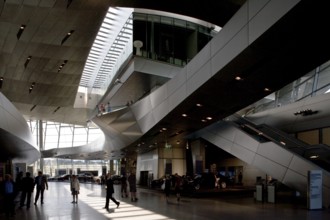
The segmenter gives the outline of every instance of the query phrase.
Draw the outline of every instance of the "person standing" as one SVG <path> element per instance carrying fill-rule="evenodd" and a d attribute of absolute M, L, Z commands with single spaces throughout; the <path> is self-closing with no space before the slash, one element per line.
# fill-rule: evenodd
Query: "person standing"
<path fill-rule="evenodd" d="M 132 203 L 133 202 L 138 200 L 136 196 L 136 190 L 137 192 L 136 185 L 136 177 L 134 173 L 133 172 L 129 175 L 128 180 L 129 186 L 131 198 Z"/>
<path fill-rule="evenodd" d="M 22 192 L 20 200 L 20 207 L 21 209 L 24 205 L 26 199 L 26 206 L 28 210 L 30 207 L 31 201 L 31 197 L 34 187 L 34 180 L 31 176 L 30 172 L 26 172 L 26 176 L 22 178 L 21 184 L 21 188 Z"/>
<path fill-rule="evenodd" d="M 106 201 L 105 206 L 104 208 L 108 210 L 109 210 L 109 200 L 111 200 L 117 205 L 117 209 L 119 207 L 120 203 L 121 202 L 115 201 L 117 200 L 113 197 L 114 189 L 114 184 L 110 174 L 109 173 L 106 181 Z"/>
<path fill-rule="evenodd" d="M 180 201 L 181 195 L 182 180 L 181 176 L 179 176 L 176 172 L 174 176 L 175 180 L 175 191 L 178 203 Z"/>
<path fill-rule="evenodd" d="M 168 201 L 168 199 L 170 195 L 171 187 L 171 180 L 169 175 L 166 175 L 165 178 L 164 182 L 165 181 L 164 185 L 165 184 L 164 190 L 166 198 L 167 203 Z"/>
<path fill-rule="evenodd" d="M 241 185 L 242 185 L 242 180 L 243 176 L 241 171 L 240 170 L 238 177 L 238 184 Z"/>
<path fill-rule="evenodd" d="M 39 198 L 39 194 L 41 198 L 41 204 L 43 204 L 44 198 L 44 191 L 45 189 L 48 190 L 48 184 L 46 176 L 43 175 L 42 171 L 38 171 L 38 176 L 35 177 L 35 181 L 34 183 L 36 186 L 36 193 L 34 205 L 37 205 L 37 202 Z"/>
<path fill-rule="evenodd" d="M 5 177 L 4 181 L 2 181 L 1 186 L 1 192 L 3 196 L 4 212 L 5 210 L 6 217 L 13 216 L 15 216 L 15 205 L 14 201 L 16 194 L 16 187 L 14 182 L 10 174 L 6 174 Z"/>
<path fill-rule="evenodd" d="M 76 175 L 72 175 L 70 187 L 72 193 L 73 199 L 72 203 L 76 203 L 77 205 L 78 201 L 78 196 L 80 188 L 79 180 L 78 179 Z"/>
<path fill-rule="evenodd" d="M 121 196 L 122 198 L 126 197 L 126 198 L 128 197 L 127 190 L 127 179 L 125 174 L 124 174 L 121 179 Z"/>

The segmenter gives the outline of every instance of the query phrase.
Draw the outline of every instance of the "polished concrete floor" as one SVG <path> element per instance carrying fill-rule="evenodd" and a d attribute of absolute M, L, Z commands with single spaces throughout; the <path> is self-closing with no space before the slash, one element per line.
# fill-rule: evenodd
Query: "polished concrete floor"
<path fill-rule="evenodd" d="M 265 219 L 269 220 L 278 219 L 296 219 L 313 220 L 330 219 L 330 210 L 309 210 L 303 205 L 296 205 L 286 202 L 280 202 L 275 204 L 267 203 L 255 202 L 252 196 L 234 196 L 217 194 L 217 196 L 199 198 L 187 197 L 182 197 L 180 202 L 177 202 L 174 195 L 170 197 L 168 203 L 161 191 L 138 188 L 138 196 L 139 200 L 136 202 L 131 202 L 130 198 L 120 198 L 120 186 L 115 186 L 115 196 L 120 202 L 119 209 L 110 200 L 110 207 L 109 211 L 103 209 L 105 203 L 104 190 L 101 185 L 85 184 L 81 184 L 81 189 L 78 204 L 72 204 L 72 199 L 69 189 L 69 183 L 57 182 L 49 182 L 49 191 L 45 191 L 45 197 L 43 206 L 39 203 L 28 210 L 24 207 L 16 210 L 16 216 L 9 219 L 27 220 L 35 220 L 39 219 L 44 220 L 99 220 L 104 219 L 137 220 L 168 220 L 172 219 L 185 220 L 200 220 L 223 219 L 227 220 L 240 219 Z M 0 219 L 6 219 L 5 215 L 1 214 Z"/>

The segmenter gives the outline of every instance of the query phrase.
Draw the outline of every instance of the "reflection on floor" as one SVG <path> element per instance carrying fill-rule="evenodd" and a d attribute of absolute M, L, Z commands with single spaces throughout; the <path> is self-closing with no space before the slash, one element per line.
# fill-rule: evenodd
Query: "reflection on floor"
<path fill-rule="evenodd" d="M 265 219 L 269 220 L 278 219 L 296 219 L 313 220 L 330 219 L 330 210 L 311 211 L 306 209 L 306 207 L 283 202 L 275 204 L 267 203 L 255 202 L 251 196 L 220 196 L 212 196 L 210 199 L 205 197 L 201 198 L 183 197 L 178 203 L 173 194 L 167 203 L 163 193 L 159 191 L 138 188 L 138 194 L 139 200 L 136 202 L 131 202 L 130 198 L 120 198 L 120 186 L 115 185 L 115 197 L 120 203 L 120 207 L 116 209 L 116 205 L 110 201 L 110 207 L 109 211 L 103 209 L 105 202 L 104 190 L 101 185 L 85 184 L 81 184 L 81 189 L 78 204 L 71 204 L 72 198 L 70 194 L 69 183 L 57 182 L 51 182 L 49 185 L 49 190 L 45 192 L 45 197 L 43 206 L 39 203 L 28 210 L 24 207 L 16 210 L 16 215 L 13 219 L 26 220 L 24 219 L 34 220 L 38 219 L 43 220 L 98 220 L 103 219 L 140 220 L 170 220 L 172 219 L 183 220 L 187 219 L 192 220 L 196 219 L 201 220 L 223 219 L 227 220 L 238 219 Z M 5 219 L 5 215 L 1 214 L 0 219 Z"/>

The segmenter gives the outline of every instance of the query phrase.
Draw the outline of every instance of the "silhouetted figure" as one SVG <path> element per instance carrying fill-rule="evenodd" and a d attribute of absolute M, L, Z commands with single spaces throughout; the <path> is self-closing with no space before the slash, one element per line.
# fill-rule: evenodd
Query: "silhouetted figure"
<path fill-rule="evenodd" d="M 127 190 L 127 180 L 126 175 L 123 175 L 121 179 L 121 196 L 122 198 L 126 197 L 126 198 L 128 197 Z"/>
<path fill-rule="evenodd" d="M 128 178 L 129 187 L 130 189 L 131 201 L 134 202 L 138 200 L 138 198 L 136 196 L 137 189 L 136 186 L 136 177 L 134 173 L 131 173 Z"/>
<path fill-rule="evenodd" d="M 16 186 L 10 174 L 6 174 L 5 177 L 4 181 L 2 181 L 1 186 L 1 192 L 3 196 L 4 212 L 5 210 L 6 217 L 13 216 L 15 215 L 15 207 L 14 200 L 16 196 L 17 191 L 16 190 Z"/>
<path fill-rule="evenodd" d="M 26 206 L 28 210 L 30 208 L 31 200 L 31 196 L 34 189 L 34 180 L 31 176 L 30 172 L 26 172 L 26 176 L 22 178 L 21 185 L 22 192 L 21 194 L 20 203 L 20 207 L 21 209 L 24 205 L 26 199 Z"/>
<path fill-rule="evenodd" d="M 238 179 L 239 186 L 240 185 L 242 185 L 242 181 L 243 175 L 242 177 L 242 172 L 239 172 Z"/>
<path fill-rule="evenodd" d="M 164 182 L 165 181 L 164 185 L 165 184 L 164 190 L 166 198 L 167 203 L 168 201 L 168 199 L 170 195 L 171 187 L 171 179 L 169 175 L 166 175 Z"/>
<path fill-rule="evenodd" d="M 104 208 L 108 210 L 109 210 L 109 200 L 111 200 L 117 205 L 117 209 L 119 207 L 120 203 L 121 202 L 116 201 L 116 200 L 113 196 L 114 191 L 113 180 L 112 181 L 111 176 L 109 173 L 106 183 L 106 201 L 105 206 Z"/>
<path fill-rule="evenodd" d="M 39 198 L 39 194 L 41 198 L 41 204 L 43 204 L 44 198 L 44 191 L 45 189 L 48 190 L 48 184 L 46 176 L 43 175 L 42 171 L 39 171 L 38 174 L 39 175 L 35 177 L 35 181 L 34 183 L 36 186 L 36 193 L 34 205 L 37 205 L 37 202 Z"/>
<path fill-rule="evenodd" d="M 181 198 L 181 194 L 182 180 L 181 175 L 180 177 L 177 173 L 174 175 L 175 179 L 175 191 L 177 199 L 178 203 L 179 202 Z"/>

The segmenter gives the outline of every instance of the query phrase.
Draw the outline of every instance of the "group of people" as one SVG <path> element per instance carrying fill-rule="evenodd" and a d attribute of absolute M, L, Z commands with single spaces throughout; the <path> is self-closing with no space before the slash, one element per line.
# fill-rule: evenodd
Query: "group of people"
<path fill-rule="evenodd" d="M 10 174 L 6 174 L 4 179 L 1 183 L 1 193 L 3 197 L 4 209 L 7 216 L 15 216 L 15 199 L 19 197 L 19 208 L 23 208 L 25 205 L 28 210 L 31 204 L 31 197 L 35 187 L 36 188 L 36 192 L 34 200 L 34 205 L 37 205 L 40 196 L 40 203 L 43 204 L 44 202 L 44 190 L 48 190 L 48 182 L 46 177 L 40 170 L 35 178 L 31 177 L 31 173 L 27 171 L 24 178 L 22 171 L 18 174 L 15 182 Z M 121 181 L 121 194 L 123 199 L 128 197 L 127 187 L 129 187 L 130 196 L 132 202 L 136 202 L 138 199 L 136 196 L 137 187 L 136 189 L 136 177 L 134 173 L 131 173 L 129 176 L 123 175 Z M 104 208 L 109 210 L 109 200 L 113 201 L 117 205 L 117 209 L 121 203 L 113 197 L 114 191 L 114 183 L 109 173 L 105 181 L 106 195 L 106 200 Z M 77 204 L 80 187 L 79 181 L 76 175 L 72 175 L 70 181 L 70 188 L 73 199 L 72 203 Z"/>
<path fill-rule="evenodd" d="M 43 204 L 44 194 L 44 189 L 48 190 L 48 185 L 47 178 L 43 175 L 40 170 L 35 178 L 31 177 L 30 172 L 26 172 L 25 177 L 23 177 L 23 173 L 21 172 L 18 174 L 15 182 L 10 174 L 6 174 L 4 179 L 1 183 L 1 193 L 3 197 L 4 211 L 7 216 L 15 216 L 15 199 L 19 196 L 20 201 L 19 202 L 19 207 L 22 208 L 26 205 L 26 208 L 29 209 L 31 202 L 31 196 L 34 190 L 35 185 L 36 187 L 36 193 L 34 201 L 34 205 L 37 205 L 40 196 L 41 205 Z"/>
<path fill-rule="evenodd" d="M 169 199 L 168 201 L 171 191 L 172 185 L 174 185 L 174 191 L 176 196 L 177 202 L 179 202 L 181 198 L 181 193 L 183 181 L 181 176 L 176 173 L 175 174 L 175 175 L 171 177 L 170 175 L 166 175 L 165 177 L 164 184 L 164 190 L 166 198 L 166 201 L 169 202 Z"/>
<path fill-rule="evenodd" d="M 121 179 L 121 197 L 124 198 L 128 198 L 127 187 L 129 185 L 130 194 L 131 200 L 132 202 L 136 202 L 138 199 L 136 196 L 137 189 L 136 188 L 136 177 L 134 173 L 131 173 L 127 179 L 126 175 L 123 175 Z M 113 196 L 114 192 L 114 182 L 112 179 L 110 173 L 106 181 L 106 202 L 104 208 L 108 210 L 109 210 L 109 200 L 113 201 L 117 206 L 117 208 L 119 207 L 120 203 L 120 202 L 116 200 Z"/>

